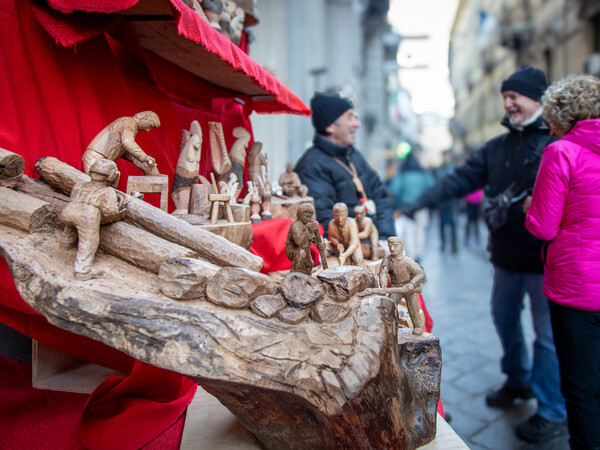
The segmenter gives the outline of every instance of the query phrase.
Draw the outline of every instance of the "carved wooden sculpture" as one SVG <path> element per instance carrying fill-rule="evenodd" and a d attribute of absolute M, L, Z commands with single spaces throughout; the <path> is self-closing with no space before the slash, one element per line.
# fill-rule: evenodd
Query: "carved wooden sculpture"
<path fill-rule="evenodd" d="M 237 139 L 232 146 L 229 153 L 226 144 L 222 124 L 218 122 L 209 122 L 209 132 L 211 153 L 214 172 L 218 181 L 228 181 L 231 173 L 235 174 L 238 180 L 242 180 L 243 176 L 247 147 L 251 138 L 250 134 L 244 127 L 237 127 L 233 129 L 232 134 Z"/>
<path fill-rule="evenodd" d="M 297 219 L 292 222 L 289 229 L 286 241 L 286 257 L 292 262 L 291 271 L 311 275 L 313 266 L 313 261 L 311 256 L 310 247 L 311 242 L 315 244 L 319 250 L 320 254 L 324 256 L 325 245 L 319 234 L 319 225 L 314 218 L 314 207 L 309 203 L 303 203 L 298 208 L 297 215 Z M 323 259 L 324 267 L 326 270 L 326 259 Z"/>
<path fill-rule="evenodd" d="M 221 27 L 219 23 L 219 20 L 223 11 L 223 4 L 222 0 L 201 0 L 201 6 L 211 26 L 221 32 Z"/>
<path fill-rule="evenodd" d="M 328 246 L 328 253 L 337 258 L 337 262 L 341 265 L 349 264 L 359 266 L 364 266 L 363 256 L 358 233 L 358 229 L 355 220 L 348 217 L 348 209 L 346 204 L 342 203 L 336 203 L 333 207 L 333 213 L 334 219 L 331 220 L 328 226 L 328 238 L 330 242 Z M 335 263 L 329 265 L 337 265 Z"/>
<path fill-rule="evenodd" d="M 151 111 L 143 111 L 132 117 L 122 117 L 115 120 L 105 127 L 88 145 L 82 157 L 84 172 L 88 174 L 92 165 L 99 159 L 107 159 L 116 161 L 121 158 L 132 162 L 143 171 L 145 175 L 159 175 L 154 158 L 150 157 L 140 148 L 135 139 L 139 130 L 148 131 L 153 128 L 160 126 L 160 121 L 157 115 Z"/>
<path fill-rule="evenodd" d="M 384 294 L 389 293 L 397 305 L 403 296 L 406 300 L 409 315 L 414 327 L 413 334 L 419 335 L 423 334 L 424 326 L 424 320 L 419 310 L 417 293 L 420 292 L 420 286 L 425 282 L 425 274 L 422 268 L 413 260 L 403 254 L 404 250 L 404 244 L 402 239 L 398 237 L 389 237 L 388 244 L 391 255 L 384 258 L 381 265 L 379 273 L 379 281 L 381 289 L 369 290 L 363 294 Z M 388 288 L 388 274 L 391 281 L 391 288 Z"/>
<path fill-rule="evenodd" d="M 279 177 L 278 184 L 281 186 L 283 195 L 290 197 L 299 196 L 303 198 L 307 196 L 308 190 L 307 186 L 302 184 L 298 174 L 293 171 L 293 165 L 289 163 L 286 166 L 286 171 Z"/>
<path fill-rule="evenodd" d="M 232 35 L 231 39 L 234 44 L 239 45 L 244 27 L 245 17 L 245 12 L 241 7 L 236 7 L 232 18 L 230 24 L 231 31 Z"/>
<path fill-rule="evenodd" d="M 173 214 L 187 214 L 189 210 L 190 194 L 193 185 L 198 184 L 199 164 L 201 158 L 202 132 L 200 125 L 197 121 L 193 121 L 189 130 L 182 130 L 182 140 L 180 150 L 180 154 L 175 171 L 171 191 L 171 196 L 176 208 Z"/>
<path fill-rule="evenodd" d="M 355 219 L 358 229 L 358 236 L 361 243 L 361 247 L 365 259 L 376 260 L 385 256 L 385 250 L 379 246 L 379 236 L 378 231 L 372 219 L 366 216 L 366 209 L 361 205 L 355 207 L 354 211 L 355 213 Z"/>
<path fill-rule="evenodd" d="M 262 258 L 256 256 L 225 239 L 201 228 L 194 226 L 140 200 L 130 197 L 126 207 L 126 220 L 134 225 L 137 230 L 141 228 L 159 236 L 163 239 L 178 245 L 188 247 L 202 257 L 213 263 L 224 266 L 243 267 L 258 272 L 262 266 Z M 88 180 L 88 176 L 55 158 L 44 158 L 36 163 L 36 169 L 44 181 L 53 187 L 64 190 L 68 194 L 77 181 Z M 129 236 L 129 240 L 135 243 L 136 236 Z M 142 241 L 135 245 L 143 245 Z M 45 193 L 39 193 L 45 198 Z"/>
<path fill-rule="evenodd" d="M 267 160 L 265 155 L 261 153 L 262 147 L 262 142 L 255 142 L 252 146 L 248 154 L 248 180 L 253 182 L 257 186 L 261 186 L 263 183 L 263 177 L 262 166 L 267 166 Z"/>
<path fill-rule="evenodd" d="M 64 231 L 62 243 L 69 248 L 78 237 L 77 250 L 74 266 L 74 271 L 76 278 L 86 280 L 101 276 L 102 272 L 92 269 L 92 265 L 100 240 L 100 225 L 121 220 L 125 214 L 126 198 L 112 187 L 117 185 L 120 174 L 114 161 L 105 159 L 100 159 L 95 162 L 88 171 L 92 181 L 76 184 L 71 193 L 71 201 L 63 210 L 59 218 L 66 226 Z"/>
<path fill-rule="evenodd" d="M 23 175 L 24 169 L 24 159 L 19 155 L 4 149 L 0 148 L 0 186 L 12 188 L 16 185 Z"/>
<path fill-rule="evenodd" d="M 44 217 L 55 225 L 32 228 L 0 222 L 0 250 L 14 275 L 15 283 L 23 299 L 55 325 L 113 346 L 137 359 L 189 376 L 228 407 L 267 449 L 286 448 L 386 448 L 413 449 L 434 439 L 441 366 L 439 340 L 433 335 L 418 336 L 401 332 L 394 302 L 377 294 L 360 298 L 358 294 L 377 285 L 372 272 L 356 266 L 341 266 L 322 271 L 316 278 L 295 271 L 288 274 L 281 281 L 241 267 L 218 267 L 229 264 L 227 248 L 210 249 L 217 236 L 203 242 L 192 226 L 133 197 L 125 206 L 127 223 L 123 221 L 101 226 L 100 251 L 93 264 L 105 272 L 102 278 L 86 281 L 72 280 L 72 251 L 59 247 L 56 215 L 69 204 L 68 197 L 50 189 L 33 189 L 25 178 L 14 187 L 27 193 L 0 188 L 0 205 L 9 204 L 6 215 L 14 217 L 21 206 L 35 201 L 57 211 Z M 72 187 L 74 181 L 48 174 L 48 164 L 38 164 L 45 179 Z M 3 198 L 18 194 L 29 200 L 6 203 Z M 254 256 L 236 246 L 241 261 Z M 212 255 L 211 262 L 201 260 L 200 251 Z M 67 174 L 56 161 L 50 167 Z M 53 200 L 47 204 L 33 195 Z"/>
<path fill-rule="evenodd" d="M 201 259 L 199 252 L 211 243 L 197 243 L 197 235 L 187 236 L 195 228 L 165 212 L 132 198 L 126 206 L 128 224 L 123 221 L 101 227 L 101 248 L 112 248 L 116 253 L 99 252 L 93 265 L 105 270 L 102 278 L 86 281 L 72 280 L 72 251 L 60 247 L 52 226 L 34 233 L 0 222 L 0 251 L 13 273 L 16 286 L 24 300 L 54 325 L 108 344 L 140 360 L 193 378 L 233 412 L 264 448 L 384 448 L 413 449 L 434 439 L 441 367 L 439 341 L 434 335 L 415 336 L 399 332 L 396 306 L 388 298 L 376 295 L 359 298 L 357 294 L 376 285 L 374 276 L 363 268 L 351 266 L 336 267 L 323 271 L 316 278 L 297 272 L 290 273 L 281 281 L 244 268 L 218 267 Z M 146 241 L 149 247 L 170 249 L 161 256 L 135 250 Z M 20 194 L 31 199 L 31 195 L 4 188 L 0 196 Z M 134 232 L 141 235 L 138 243 L 129 243 Z M 29 185 L 22 180 L 15 189 L 29 189 Z M 162 239 L 177 236 L 179 244 Z M 51 190 L 37 190 L 34 195 L 44 195 Z M 114 256 L 121 246 L 129 246 L 120 254 Z M 222 264 L 227 252 L 218 252 Z M 239 254 L 250 254 L 237 246 Z"/>

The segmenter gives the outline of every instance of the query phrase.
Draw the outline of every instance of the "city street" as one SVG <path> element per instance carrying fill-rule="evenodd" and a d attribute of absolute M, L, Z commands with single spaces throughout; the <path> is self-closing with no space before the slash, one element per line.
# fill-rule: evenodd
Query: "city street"
<path fill-rule="evenodd" d="M 536 412 L 536 400 L 520 401 L 513 407 L 505 411 L 488 407 L 485 403 L 485 394 L 502 386 L 504 378 L 500 371 L 501 346 L 490 315 L 489 302 L 492 283 L 492 267 L 486 250 L 487 232 L 485 225 L 480 223 L 481 240 L 479 244 L 463 245 L 465 217 L 461 215 L 457 229 L 458 252 L 454 254 L 448 250 L 440 252 L 439 223 L 435 214 L 429 224 L 425 252 L 421 263 L 427 275 L 427 281 L 422 290 L 425 302 L 434 322 L 433 333 L 439 336 L 442 350 L 442 373 L 441 396 L 445 412 L 451 416 L 449 423 L 470 448 L 495 450 L 518 449 L 568 450 L 568 436 L 563 436 L 544 443 L 532 444 L 518 439 L 514 433 L 514 427 Z M 528 341 L 532 342 L 533 336 L 530 313 L 527 307 L 523 317 Z"/>

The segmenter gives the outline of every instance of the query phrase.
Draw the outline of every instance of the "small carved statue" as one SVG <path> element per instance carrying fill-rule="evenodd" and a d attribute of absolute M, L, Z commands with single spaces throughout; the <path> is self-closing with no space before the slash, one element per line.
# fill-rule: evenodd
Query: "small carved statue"
<path fill-rule="evenodd" d="M 328 225 L 328 238 L 329 240 L 328 253 L 338 258 L 340 265 L 351 265 L 363 267 L 364 261 L 358 233 L 358 228 L 354 219 L 348 217 L 348 209 L 346 204 L 342 203 L 336 203 L 333 207 L 333 218 Z"/>
<path fill-rule="evenodd" d="M 230 25 L 232 36 L 232 42 L 237 45 L 239 45 L 241 40 L 242 34 L 244 27 L 245 16 L 245 12 L 242 8 L 238 7 L 235 10 L 235 11 L 231 20 Z"/>
<path fill-rule="evenodd" d="M 302 184 L 298 174 L 293 171 L 293 165 L 289 163 L 286 166 L 286 170 L 280 177 L 278 181 L 279 185 L 281 186 L 283 195 L 290 197 L 299 196 L 303 198 L 308 194 L 308 188 Z"/>
<path fill-rule="evenodd" d="M 70 198 L 70 202 L 63 210 L 59 218 L 65 225 L 61 244 L 66 247 L 73 245 L 78 237 L 78 244 L 74 267 L 75 277 L 81 280 L 87 280 L 100 277 L 103 272 L 96 270 L 92 270 L 92 265 L 99 243 L 99 235 L 100 225 L 120 220 L 125 216 L 126 197 L 121 193 L 113 188 L 118 182 L 120 174 L 114 161 L 106 159 L 100 159 L 93 164 L 89 171 L 91 181 L 78 183 L 73 187 Z"/>
<path fill-rule="evenodd" d="M 252 135 L 243 127 L 236 127 L 231 131 L 236 140 L 229 151 L 226 145 L 222 124 L 218 122 L 209 122 L 209 138 L 213 168 L 218 180 L 228 182 L 230 178 L 230 174 L 234 173 L 238 179 L 242 181 L 246 156 L 246 151 Z M 237 192 L 236 198 L 239 193 Z"/>
<path fill-rule="evenodd" d="M 131 117 L 122 117 L 115 120 L 108 125 L 91 141 L 82 157 L 84 173 L 88 174 L 92 165 L 100 159 L 107 159 L 115 161 L 121 158 L 132 162 L 143 171 L 145 175 L 159 175 L 154 158 L 150 157 L 140 148 L 135 139 L 139 130 L 149 130 L 160 125 L 160 121 L 157 115 L 151 111 L 143 111 Z"/>
<path fill-rule="evenodd" d="M 221 33 L 227 37 L 228 39 L 232 40 L 233 36 L 233 31 L 231 23 L 234 17 L 237 6 L 236 2 L 232 0 L 223 0 L 223 10 L 219 19 L 219 23 L 221 27 Z"/>
<path fill-rule="evenodd" d="M 188 214 L 190 194 L 192 186 L 197 184 L 199 175 L 199 162 L 201 157 L 202 135 L 201 127 L 197 121 L 193 121 L 189 130 L 182 130 L 182 138 L 180 154 L 175 171 L 171 192 L 171 197 L 175 205 L 176 209 L 172 214 Z"/>
<path fill-rule="evenodd" d="M 211 26 L 221 32 L 221 27 L 219 23 L 219 20 L 223 11 L 223 4 L 222 0 L 201 0 L 201 6 Z"/>
<path fill-rule="evenodd" d="M 355 215 L 355 219 L 358 229 L 359 234 L 358 235 L 363 253 L 365 259 L 376 260 L 385 256 L 385 250 L 379 246 L 379 236 L 378 231 L 372 219 L 366 216 L 366 210 L 363 205 L 359 205 L 354 208 Z"/>
<path fill-rule="evenodd" d="M 324 257 L 325 244 L 319 233 L 319 224 L 314 218 L 314 208 L 310 202 L 300 204 L 297 210 L 297 219 L 292 222 L 289 229 L 286 241 L 286 257 L 292 262 L 291 271 L 303 273 L 307 275 L 311 275 L 313 266 L 313 261 L 311 256 L 310 247 L 311 242 L 317 246 L 321 255 L 324 268 L 327 268 L 327 263 Z"/>
<path fill-rule="evenodd" d="M 421 266 L 412 259 L 404 255 L 404 243 L 402 239 L 398 237 L 389 237 L 388 241 L 390 256 L 386 256 L 381 263 L 379 274 L 379 283 L 382 290 L 391 293 L 391 297 L 397 304 L 403 296 L 406 299 L 407 307 L 413 326 L 413 334 L 419 335 L 423 334 L 424 326 L 424 320 L 420 312 L 418 304 L 418 293 L 420 286 L 425 282 L 425 274 Z M 387 288 L 388 284 L 388 274 L 391 280 L 391 289 Z"/>
<path fill-rule="evenodd" d="M 261 208 L 261 199 L 258 188 L 253 182 L 249 181 L 247 183 L 247 194 L 244 200 L 244 204 L 249 204 L 251 209 L 251 214 L 250 219 L 253 224 L 257 224 L 261 222 L 260 210 Z"/>
<path fill-rule="evenodd" d="M 267 157 L 261 152 L 262 148 L 262 142 L 255 142 L 252 146 L 248 154 L 248 180 L 253 182 L 256 186 L 260 186 L 263 182 L 263 176 L 262 167 L 267 165 Z"/>
<path fill-rule="evenodd" d="M 237 204 L 237 195 L 239 183 L 237 181 L 237 177 L 235 173 L 231 173 L 229 182 L 220 181 L 219 185 L 220 187 L 219 192 L 222 194 L 229 194 L 231 198 L 230 204 Z"/>

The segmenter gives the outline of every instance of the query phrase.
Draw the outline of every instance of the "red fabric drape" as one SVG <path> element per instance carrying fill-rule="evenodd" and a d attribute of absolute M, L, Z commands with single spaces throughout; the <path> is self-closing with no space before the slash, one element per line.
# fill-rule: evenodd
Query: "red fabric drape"
<path fill-rule="evenodd" d="M 164 6 L 170 5 L 181 39 L 186 39 L 195 43 L 217 56 L 230 68 L 247 76 L 256 85 L 268 93 L 272 98 L 254 102 L 249 96 L 245 100 L 251 104 L 251 108 L 259 113 L 293 113 L 303 115 L 310 115 L 310 109 L 286 87 L 247 55 L 247 49 L 238 47 L 224 36 L 216 31 L 194 11 L 181 0 L 164 0 Z M 137 4 L 136 0 L 116 0 L 112 1 L 98 0 L 77 1 L 73 0 L 50 0 L 48 6 L 35 3 L 31 3 L 38 19 L 44 28 L 61 46 L 74 46 L 115 26 L 123 23 L 123 18 L 116 13 L 126 10 Z M 194 58 L 193 53 L 189 58 Z"/>

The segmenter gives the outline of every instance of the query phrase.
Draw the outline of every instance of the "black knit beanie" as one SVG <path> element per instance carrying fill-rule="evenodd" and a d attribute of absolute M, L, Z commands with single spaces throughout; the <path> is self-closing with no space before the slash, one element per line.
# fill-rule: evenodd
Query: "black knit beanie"
<path fill-rule="evenodd" d="M 503 92 L 507 90 L 515 91 L 528 97 L 535 100 L 540 101 L 542 96 L 547 88 L 549 86 L 544 72 L 539 69 L 527 66 L 518 69 L 506 79 L 502 83 L 500 91 Z"/>
<path fill-rule="evenodd" d="M 312 111 L 312 122 L 315 129 L 319 134 L 325 134 L 326 128 L 334 122 L 344 113 L 349 109 L 353 108 L 353 104 L 347 99 L 336 94 L 328 94 L 316 92 L 312 98 L 310 104 Z"/>

